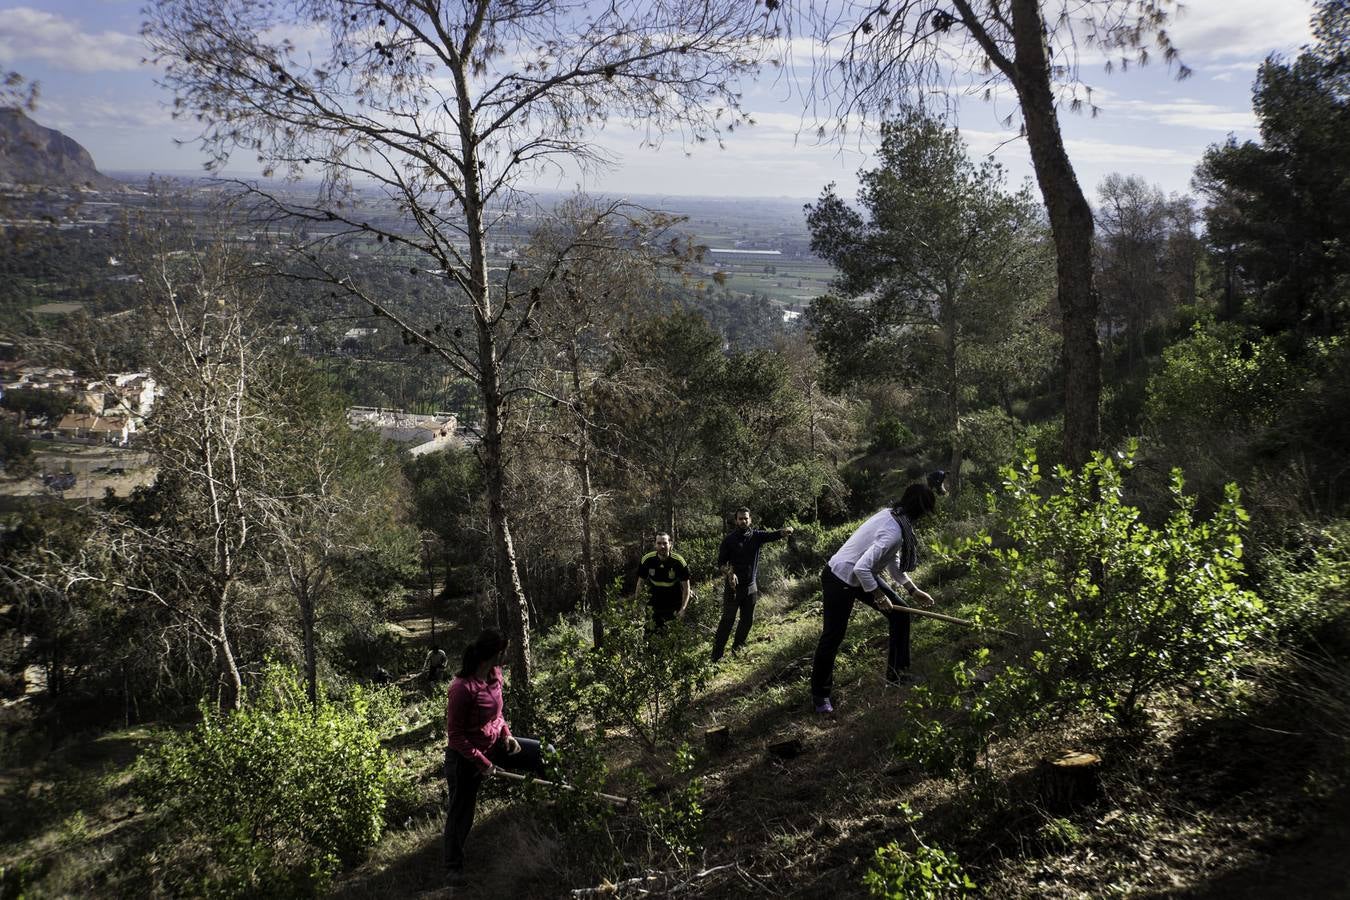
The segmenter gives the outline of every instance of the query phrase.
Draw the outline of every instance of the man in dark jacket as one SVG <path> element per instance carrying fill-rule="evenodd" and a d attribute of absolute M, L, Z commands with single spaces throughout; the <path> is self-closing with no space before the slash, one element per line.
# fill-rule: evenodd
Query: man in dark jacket
<path fill-rule="evenodd" d="M 733 653 L 744 645 L 751 627 L 758 592 L 757 583 L 757 568 L 762 544 L 792 535 L 793 529 L 788 527 L 775 531 L 753 529 L 751 511 L 743 506 L 735 513 L 735 528 L 725 536 L 720 545 L 717 562 L 724 574 L 725 582 L 723 611 L 713 642 L 712 660 L 716 662 L 722 657 L 728 637 L 739 611 L 740 619 L 732 646 Z"/>

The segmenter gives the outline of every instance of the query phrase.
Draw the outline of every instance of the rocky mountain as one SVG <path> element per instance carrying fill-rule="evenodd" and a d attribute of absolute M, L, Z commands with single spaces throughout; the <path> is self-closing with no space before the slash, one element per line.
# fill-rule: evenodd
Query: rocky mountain
<path fill-rule="evenodd" d="M 19 108 L 0 108 L 0 183 L 34 184 L 57 187 L 87 187 L 102 190 L 122 190 L 123 184 L 99 173 L 89 152 L 76 141 L 58 131 L 36 123 Z"/>

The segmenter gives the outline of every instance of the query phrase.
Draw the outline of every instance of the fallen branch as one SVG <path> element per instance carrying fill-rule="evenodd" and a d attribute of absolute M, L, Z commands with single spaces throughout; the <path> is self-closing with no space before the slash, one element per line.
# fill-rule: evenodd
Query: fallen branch
<path fill-rule="evenodd" d="M 606 882 L 596 887 L 572 889 L 571 896 L 576 897 L 617 896 L 626 888 L 635 888 L 642 893 L 648 893 L 646 886 L 675 877 L 678 873 L 670 872 L 656 872 L 631 878 L 616 883 Z M 668 895 L 698 880 L 720 871 L 736 866 L 732 863 L 709 868 L 693 874 L 674 885 L 662 889 L 662 895 Z"/>

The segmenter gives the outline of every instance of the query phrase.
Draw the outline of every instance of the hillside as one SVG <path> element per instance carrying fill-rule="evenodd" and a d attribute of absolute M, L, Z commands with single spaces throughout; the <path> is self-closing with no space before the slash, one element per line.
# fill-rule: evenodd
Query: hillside
<path fill-rule="evenodd" d="M 116 191 L 124 189 L 121 183 L 100 173 L 90 153 L 76 141 L 61 132 L 41 125 L 29 118 L 20 108 L 0 108 L 0 182 L 53 187 L 89 188 Z"/>
<path fill-rule="evenodd" d="M 1350 864 L 1330 849 L 1350 831 L 1342 781 L 1345 747 L 1333 710 L 1279 663 L 1250 674 L 1239 706 L 1184 694 L 1167 696 L 1148 709 L 1152 729 L 1119 729 L 1075 717 L 990 748 L 988 778 L 951 780 L 929 776 L 896 745 L 910 691 L 883 686 L 885 628 L 880 615 L 859 607 L 839 660 L 838 681 L 843 701 L 836 717 L 816 716 L 806 700 L 811 655 L 821 628 L 817 579 L 784 577 L 765 598 L 747 651 L 724 662 L 700 697 L 688 739 L 700 754 L 693 774 L 702 777 L 703 837 L 687 867 L 615 872 L 610 886 L 570 883 L 569 849 L 548 826 L 552 806 L 501 780 L 485 788 L 473 842 L 480 868 L 456 891 L 441 887 L 439 813 L 432 805 L 389 834 L 370 860 L 337 887 L 337 897 L 468 897 L 638 896 L 843 898 L 869 896 L 863 880 L 878 848 L 892 841 L 913 847 L 917 841 L 953 853 L 979 886 L 977 896 L 1082 898 L 1104 896 L 1259 897 L 1282 886 L 1299 896 L 1340 897 L 1350 888 Z M 1077 808 L 1047 810 L 1039 786 L 1039 760 L 1066 746 L 1089 749 L 1104 759 L 1101 797 Z M 950 687 L 949 665 L 986 641 L 966 629 L 930 621 L 914 625 L 915 666 L 937 690 Z M 424 788 L 439 796 L 441 743 L 433 727 L 425 743 L 401 751 L 423 764 Z M 607 745 L 618 784 L 652 763 L 619 733 Z M 730 728 L 731 748 L 713 753 L 702 748 L 702 731 L 716 724 Z M 970 614 L 960 579 L 941 588 L 945 611 Z M 1331 679 L 1350 675 L 1343 654 Z M 662 780 L 656 796 L 675 787 Z M 795 752 L 772 747 L 798 742 Z"/>

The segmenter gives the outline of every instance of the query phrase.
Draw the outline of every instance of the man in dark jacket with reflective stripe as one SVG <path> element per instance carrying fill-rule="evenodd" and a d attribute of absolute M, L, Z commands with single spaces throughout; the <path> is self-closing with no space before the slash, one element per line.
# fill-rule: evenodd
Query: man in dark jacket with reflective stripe
<path fill-rule="evenodd" d="M 791 526 L 775 531 L 753 529 L 751 511 L 743 507 L 736 511 L 735 528 L 725 536 L 720 545 L 717 562 L 724 574 L 725 585 L 722 615 L 713 641 L 712 660 L 716 663 L 723 655 L 727 640 L 739 611 L 740 619 L 732 645 L 733 653 L 744 645 L 753 621 L 753 615 L 758 593 L 757 572 L 760 550 L 764 543 L 790 536 L 793 532 Z"/>

